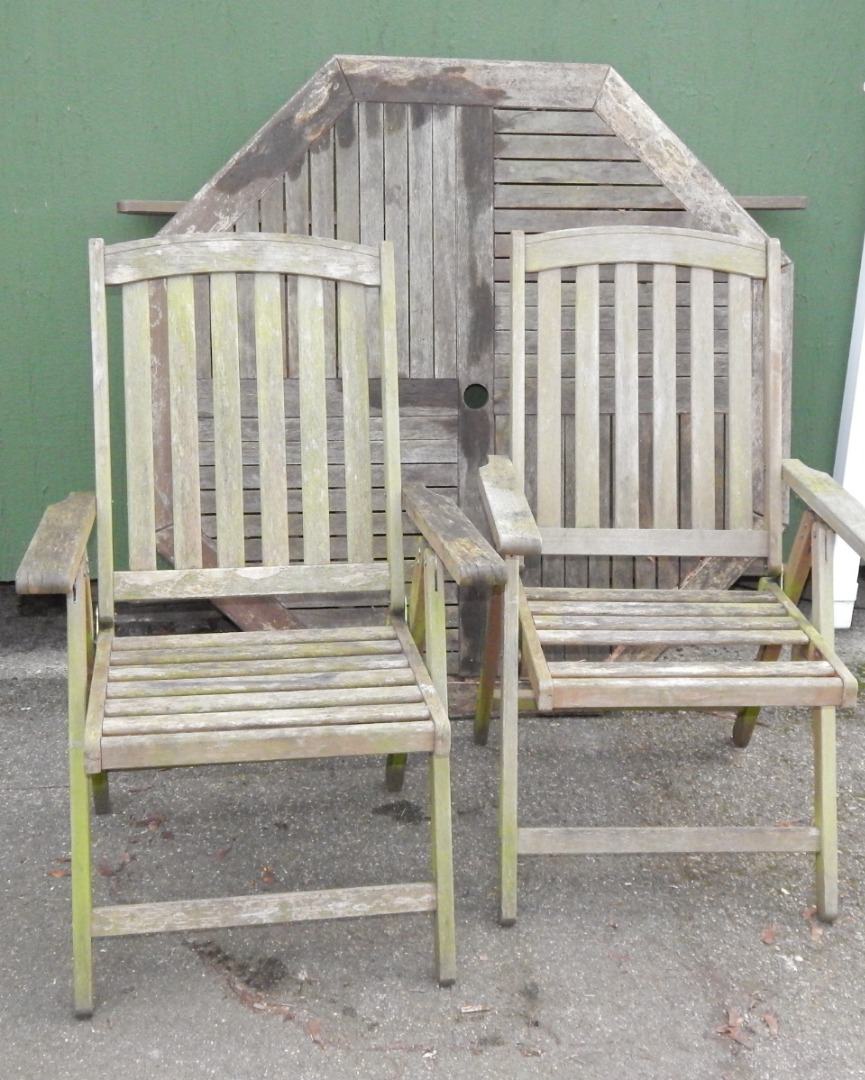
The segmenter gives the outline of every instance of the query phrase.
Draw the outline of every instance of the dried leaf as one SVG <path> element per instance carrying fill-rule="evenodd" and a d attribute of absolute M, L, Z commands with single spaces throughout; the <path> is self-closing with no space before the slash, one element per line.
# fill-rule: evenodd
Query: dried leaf
<path fill-rule="evenodd" d="M 811 941 L 816 942 L 822 939 L 824 932 L 823 928 L 819 923 L 817 919 L 817 909 L 813 906 L 804 908 L 802 914 L 804 919 L 809 923 L 810 937 Z"/>
<path fill-rule="evenodd" d="M 772 923 L 765 927 L 760 936 L 763 943 L 767 945 L 772 945 L 776 943 L 777 928 L 776 924 Z"/>
<path fill-rule="evenodd" d="M 307 1032 L 314 1043 L 323 1049 L 324 1045 L 321 1036 L 321 1021 L 316 1018 L 311 1018 L 307 1024 Z"/>
<path fill-rule="evenodd" d="M 216 850 L 213 854 L 213 859 L 218 862 L 224 860 L 231 850 L 233 846 L 233 842 L 232 842 Z"/>
<path fill-rule="evenodd" d="M 779 1022 L 776 1016 L 769 1013 L 765 1013 L 761 1017 L 762 1020 L 767 1027 L 770 1033 L 773 1037 L 777 1037 L 779 1034 Z"/>
<path fill-rule="evenodd" d="M 104 861 L 99 864 L 97 868 L 98 872 L 101 876 L 109 878 L 114 877 L 121 873 L 136 857 L 128 852 L 124 852 L 121 856 L 120 860 L 117 866 L 113 867 L 108 863 Z"/>
<path fill-rule="evenodd" d="M 734 1007 L 728 1007 L 727 1012 L 727 1020 L 729 1026 L 738 1027 L 742 1027 L 744 1023 L 744 1017 L 740 1010 Z"/>
<path fill-rule="evenodd" d="M 742 1028 L 737 1026 L 724 1025 L 715 1029 L 716 1033 L 722 1036 L 729 1038 L 735 1043 L 748 1049 L 752 1049 L 753 1045 L 749 1039 L 743 1034 Z"/>
<path fill-rule="evenodd" d="M 151 832 L 159 831 L 166 821 L 166 816 L 158 813 L 146 818 L 135 822 L 136 826 L 146 829 Z"/>
<path fill-rule="evenodd" d="M 62 868 L 53 868 L 48 871 L 48 875 L 55 878 L 71 877 L 71 870 Z"/>
<path fill-rule="evenodd" d="M 716 1028 L 715 1033 L 727 1038 L 744 1048 L 751 1049 L 753 1045 L 749 1038 L 744 1034 L 745 1020 L 740 1010 L 734 1007 L 727 1007 L 727 1023 Z"/>

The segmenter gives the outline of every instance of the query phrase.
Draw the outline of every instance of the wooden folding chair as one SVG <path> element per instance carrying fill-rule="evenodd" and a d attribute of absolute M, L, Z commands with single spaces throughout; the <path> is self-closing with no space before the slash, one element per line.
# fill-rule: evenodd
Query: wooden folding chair
<path fill-rule="evenodd" d="M 818 911 L 827 920 L 838 912 L 834 710 L 855 700 L 856 682 L 834 651 L 831 588 L 832 529 L 865 553 L 865 510 L 828 478 L 793 460 L 782 462 L 782 376 L 779 245 L 669 227 L 609 227 L 513 236 L 510 456 L 493 456 L 480 474 L 496 548 L 506 557 L 501 684 L 502 741 L 500 798 L 502 922 L 516 919 L 518 855 L 596 853 L 807 851 L 816 857 Z M 745 745 L 759 706 L 803 706 L 812 710 L 815 760 L 814 824 L 803 826 L 524 828 L 518 824 L 518 675 L 521 661 L 535 708 L 542 714 L 615 709 L 740 710 L 735 741 Z M 786 593 L 782 557 L 782 480 L 814 510 L 812 620 L 806 619 Z M 703 557 L 736 558 L 763 569 L 759 591 L 674 588 L 688 567 Z M 498 629 L 495 625 L 480 697 L 477 739 L 486 737 Z M 729 655 L 735 646 L 760 647 L 771 663 Z M 661 655 L 670 646 L 695 647 L 692 653 L 669 660 Z M 526 558 L 534 583 L 521 584 L 521 561 Z M 801 591 L 802 554 L 791 590 Z"/>
<path fill-rule="evenodd" d="M 419 485 L 401 490 L 393 250 L 388 242 L 377 248 L 308 238 L 240 233 L 154 239 L 111 246 L 92 240 L 90 257 L 97 494 L 76 494 L 48 509 L 18 572 L 19 592 L 65 592 L 68 606 L 69 711 L 75 1012 L 84 1017 L 93 1011 L 91 940 L 104 936 L 416 911 L 434 913 L 437 978 L 444 985 L 455 979 L 455 956 L 443 570 L 472 585 L 505 575 L 501 560 L 451 504 Z M 92 906 L 89 799 L 108 810 L 107 776 L 112 770 L 409 752 L 426 753 L 431 765 L 432 874 L 427 881 L 214 899 Z M 299 618 L 296 629 L 136 637 L 117 632 L 116 605 L 195 598 L 253 598 L 277 593 Z M 109 384 L 123 373 L 130 569 L 114 566 Z M 407 624 L 403 508 L 426 537 L 416 567 L 414 624 L 425 640 L 423 657 Z M 171 415 L 153 417 L 153 364 L 168 363 Z M 86 553 L 94 514 L 98 525 L 98 621 L 94 626 Z M 121 293 L 122 337 L 108 334 L 107 288 Z M 157 507 L 155 463 L 170 470 L 172 506 Z M 123 367 L 109 363 L 109 341 L 123 341 Z M 337 334 L 326 335 L 326 310 L 336 314 Z M 172 550 L 171 569 L 156 553 Z M 291 835 L 302 843 L 302 821 Z"/>

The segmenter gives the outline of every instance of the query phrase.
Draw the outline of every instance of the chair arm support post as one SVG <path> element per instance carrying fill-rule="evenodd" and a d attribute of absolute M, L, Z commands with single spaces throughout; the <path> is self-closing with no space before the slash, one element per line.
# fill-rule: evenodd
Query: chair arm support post
<path fill-rule="evenodd" d="M 540 555 L 542 547 L 541 535 L 525 496 L 515 467 L 509 458 L 491 454 L 486 465 L 479 470 L 482 497 L 493 534 L 496 548 L 502 555 Z"/>
<path fill-rule="evenodd" d="M 782 463 L 782 477 L 789 487 L 814 513 L 863 558 L 865 558 L 865 507 L 828 474 L 811 468 L 796 459 L 785 459 Z"/>
<path fill-rule="evenodd" d="M 460 586 L 493 588 L 504 583 L 506 573 L 503 561 L 473 523 L 451 499 L 430 491 L 421 483 L 413 482 L 403 488 L 403 504 L 407 513 L 454 580 Z"/>
<path fill-rule="evenodd" d="M 64 501 L 48 506 L 16 572 L 16 591 L 20 594 L 69 594 L 73 591 L 80 569 L 86 558 L 87 546 L 95 518 L 95 496 L 91 493 L 71 493 Z"/>
<path fill-rule="evenodd" d="M 811 530 L 812 571 L 811 575 L 812 591 L 811 621 L 816 629 L 830 647 L 834 649 L 834 596 L 832 567 L 834 551 L 835 533 L 821 520 L 814 520 Z"/>

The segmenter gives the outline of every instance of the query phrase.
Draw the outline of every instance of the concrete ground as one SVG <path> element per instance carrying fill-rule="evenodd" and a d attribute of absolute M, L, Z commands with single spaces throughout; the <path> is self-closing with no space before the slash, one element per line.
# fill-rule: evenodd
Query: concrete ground
<path fill-rule="evenodd" d="M 521 861 L 519 922 L 504 930 L 496 922 L 496 731 L 487 749 L 473 746 L 468 723 L 454 723 L 453 784 L 460 970 L 457 986 L 443 991 L 433 983 L 431 924 L 425 915 L 107 940 L 95 946 L 97 1009 L 91 1021 L 71 1016 L 63 608 L 53 603 L 20 603 L 8 585 L 0 590 L 0 870 L 3 961 L 0 965 L 0 1076 L 266 1080 L 270 1078 L 561 1077 L 600 1078 L 840 1078 L 865 1076 L 865 701 L 838 717 L 842 915 L 831 928 L 814 921 L 812 871 L 808 856 L 537 857 Z M 426 861 L 426 776 L 417 762 L 399 798 L 386 793 L 380 762 L 349 761 L 121 774 L 113 780 L 114 814 L 96 823 L 95 889 L 103 902 L 393 880 L 423 874 Z M 733 749 L 726 718 L 615 717 L 524 722 L 521 797 L 527 822 L 618 820 L 623 823 L 769 822 L 808 819 L 810 770 L 808 714 L 767 709 L 748 751 Z M 865 677 L 865 610 L 859 602 L 853 630 L 838 632 L 838 650 L 859 677 Z"/>

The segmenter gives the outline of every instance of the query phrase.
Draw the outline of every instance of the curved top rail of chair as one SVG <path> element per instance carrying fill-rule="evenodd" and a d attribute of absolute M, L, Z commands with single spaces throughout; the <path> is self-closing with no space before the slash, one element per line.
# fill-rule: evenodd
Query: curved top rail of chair
<path fill-rule="evenodd" d="M 743 274 L 756 278 L 766 277 L 767 247 L 765 242 L 698 230 L 644 226 L 604 226 L 599 227 L 562 230 L 526 238 L 526 272 L 535 272 L 565 266 L 623 262 L 697 265 L 721 272 Z"/>
<path fill-rule="evenodd" d="M 279 234 L 255 233 L 238 233 L 225 236 L 206 234 L 169 237 L 159 236 L 105 247 L 105 279 L 107 285 L 120 285 L 153 277 L 224 272 L 228 273 L 259 272 L 323 276 L 373 286 L 380 284 L 379 248 L 348 244 L 340 241 Z M 103 245 L 103 240 L 92 240 L 91 245 Z"/>

